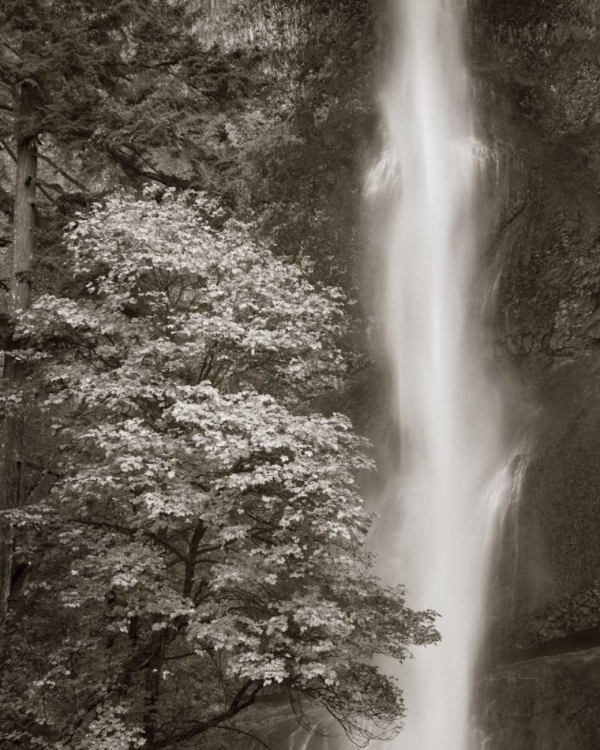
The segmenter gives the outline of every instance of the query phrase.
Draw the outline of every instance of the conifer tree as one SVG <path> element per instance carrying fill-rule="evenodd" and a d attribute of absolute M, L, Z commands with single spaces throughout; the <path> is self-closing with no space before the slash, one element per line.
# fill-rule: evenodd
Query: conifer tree
<path fill-rule="evenodd" d="M 5 0 L 0 11 L 0 141 L 5 158 L 15 162 L 11 174 L 15 189 L 3 180 L 0 208 L 12 223 L 4 274 L 9 293 L 3 313 L 7 354 L 4 363 L 4 379 L 17 384 L 22 374 L 10 351 L 10 320 L 29 305 L 36 240 L 43 230 L 45 248 L 51 245 L 50 219 L 40 208 L 40 201 L 59 212 L 59 226 L 72 206 L 124 179 L 137 182 L 151 180 L 180 187 L 202 183 L 207 159 L 207 144 L 203 129 L 207 111 L 230 102 L 247 83 L 243 73 L 216 48 L 209 50 L 201 46 L 194 27 L 201 14 L 186 0 L 126 0 L 112 4 L 101 0 Z M 0 509 L 9 509 L 19 504 L 24 428 L 22 416 L 14 415 L 5 419 L 1 476 Z M 0 525 L 0 622 L 4 614 L 9 593 L 11 532 Z M 46 221 L 36 229 L 36 217 Z"/>
<path fill-rule="evenodd" d="M 0 61 L 0 84 L 2 88 L 2 118 L 0 129 L 4 144 L 15 134 L 12 117 L 17 110 L 21 83 L 28 80 L 38 95 L 31 131 L 50 153 L 40 147 L 40 157 L 55 170 L 56 177 L 70 181 L 69 172 L 51 158 L 54 151 L 62 149 L 61 157 L 75 166 L 75 172 L 96 178 L 116 166 L 132 177 L 148 177 L 183 187 L 191 181 L 201 179 L 200 162 L 204 155 L 202 126 L 208 106 L 235 98 L 244 82 L 240 74 L 218 49 L 205 50 L 194 31 L 199 14 L 187 0 L 128 0 L 111 4 L 100 0 L 6 0 L 0 19 L 3 46 Z M 161 169 L 161 158 L 184 149 L 189 152 L 187 176 Z M 42 186 L 57 193 L 55 184 Z M 79 178 L 70 184 L 81 187 Z"/>

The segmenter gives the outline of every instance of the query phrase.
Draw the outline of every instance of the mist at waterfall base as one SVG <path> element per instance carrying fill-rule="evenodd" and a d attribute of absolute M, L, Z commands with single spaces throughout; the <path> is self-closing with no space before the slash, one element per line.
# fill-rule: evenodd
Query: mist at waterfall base
<path fill-rule="evenodd" d="M 415 658 L 400 666 L 384 663 L 383 669 L 396 675 L 403 689 L 407 713 L 404 731 L 394 740 L 376 745 L 394 750 L 474 750 L 484 746 L 473 725 L 471 710 L 475 666 L 482 636 L 487 585 L 496 529 L 512 493 L 512 461 L 503 438 L 503 402 L 489 372 L 493 369 L 482 323 L 479 265 L 477 193 L 485 163 L 485 150 L 476 138 L 471 87 L 463 56 L 464 7 L 459 0 L 395 0 L 396 50 L 384 96 L 386 144 L 380 161 L 369 174 L 368 191 L 384 197 L 387 205 L 379 315 L 382 321 L 382 336 L 392 376 L 392 406 L 400 437 L 398 453 L 377 540 L 383 575 L 391 583 L 406 584 L 408 604 L 414 609 L 433 609 L 440 613 L 441 644 L 413 651 Z"/>

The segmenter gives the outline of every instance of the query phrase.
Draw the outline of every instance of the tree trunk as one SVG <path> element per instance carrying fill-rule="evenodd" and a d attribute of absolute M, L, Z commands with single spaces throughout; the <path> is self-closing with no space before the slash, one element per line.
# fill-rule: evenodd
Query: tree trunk
<path fill-rule="evenodd" d="M 8 312 L 11 319 L 29 307 L 31 294 L 31 273 L 34 245 L 36 178 L 37 174 L 37 148 L 36 135 L 32 133 L 32 122 L 38 90 L 30 83 L 25 81 L 22 85 L 17 128 L 17 169 L 15 193 L 12 254 L 10 260 L 10 291 Z M 21 462 L 24 434 L 24 413 L 6 416 L 4 427 L 4 452 L 0 478 L 0 511 L 18 508 L 20 504 L 21 474 Z M 8 520 L 0 519 L 0 629 L 3 628 L 9 605 L 13 544 L 13 530 Z M 10 354 L 10 344 L 4 354 L 4 367 L 3 376 L 8 386 L 18 385 L 22 378 L 22 365 Z"/>

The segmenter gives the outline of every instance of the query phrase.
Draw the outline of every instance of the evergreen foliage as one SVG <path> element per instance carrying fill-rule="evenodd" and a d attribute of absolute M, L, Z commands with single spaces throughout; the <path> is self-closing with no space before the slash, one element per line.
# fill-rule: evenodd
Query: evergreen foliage
<path fill-rule="evenodd" d="M 39 139 L 52 153 L 57 150 L 75 162 L 76 179 L 87 188 L 102 188 L 104 172 L 116 166 L 131 179 L 151 178 L 171 185 L 186 186 L 195 180 L 200 182 L 208 161 L 215 158 L 215 148 L 206 134 L 207 115 L 240 101 L 250 86 L 251 66 L 247 60 L 225 55 L 216 47 L 207 50 L 194 31 L 200 14 L 184 0 L 131 0 L 115 3 L 90 0 L 7 0 L 0 16 L 3 46 L 0 69 L 3 98 L 1 132 L 4 139 L 12 138 L 20 83 L 30 80 L 38 92 L 38 104 L 32 121 L 17 124 L 18 131 L 25 128 Z M 177 161 L 183 151 L 186 160 Z M 57 177 L 66 178 L 57 168 Z"/>

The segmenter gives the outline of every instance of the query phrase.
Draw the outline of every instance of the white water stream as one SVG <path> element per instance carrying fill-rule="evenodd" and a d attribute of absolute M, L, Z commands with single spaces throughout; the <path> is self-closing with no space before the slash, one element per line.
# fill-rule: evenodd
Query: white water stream
<path fill-rule="evenodd" d="M 476 139 L 469 81 L 463 57 L 463 3 L 458 0 L 396 0 L 397 49 L 385 97 L 387 149 L 379 165 L 371 172 L 369 188 L 384 192 L 392 206 L 386 238 L 383 313 L 386 346 L 394 381 L 394 406 L 400 431 L 399 484 L 393 502 L 402 506 L 402 527 L 383 548 L 387 577 L 407 585 L 409 606 L 440 612 L 441 645 L 415 651 L 416 657 L 397 671 L 404 689 L 407 714 L 405 730 L 394 741 L 380 745 L 391 750 L 472 750 L 479 747 L 471 723 L 471 701 L 475 662 L 480 644 L 491 552 L 501 512 L 510 496 L 511 468 L 502 439 L 502 402 L 487 373 L 489 363 L 481 320 L 481 306 L 474 292 L 478 259 L 476 198 L 484 151 Z M 389 527 L 395 516 L 384 512 L 384 520 Z"/>

